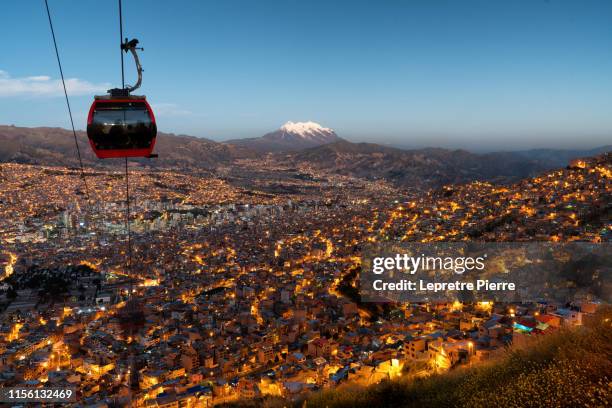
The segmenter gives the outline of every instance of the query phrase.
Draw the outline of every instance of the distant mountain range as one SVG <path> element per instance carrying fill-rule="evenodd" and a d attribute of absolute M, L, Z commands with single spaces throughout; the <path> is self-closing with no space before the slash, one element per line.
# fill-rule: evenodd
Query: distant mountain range
<path fill-rule="evenodd" d="M 450 183 L 460 183 L 476 180 L 482 180 L 504 182 L 531 176 L 548 168 L 546 164 L 509 153 L 474 154 L 463 150 L 451 150 L 435 148 L 412 150 L 404 150 L 367 143 L 353 143 L 343 141 L 284 155 L 283 161 L 296 166 L 309 166 L 321 171 L 347 175 L 370 179 L 385 179 L 403 187 L 417 187 Z"/>
<path fill-rule="evenodd" d="M 65 129 L 44 127 L 34 128 L 7 126 L 0 126 L 0 162 L 12 162 L 56 166 L 78 166 L 73 135 L 71 131 Z M 247 149 L 192 136 L 158 133 L 155 150 L 160 155 L 160 159 L 130 159 L 130 162 L 135 162 L 154 167 L 175 167 L 213 169 L 223 163 L 229 163 L 238 158 L 253 157 L 256 153 Z M 85 132 L 79 131 L 77 136 L 84 165 L 96 167 L 117 165 L 119 159 L 98 160 L 94 155 L 91 149 Z"/>
<path fill-rule="evenodd" d="M 513 152 L 515 154 L 521 157 L 537 161 L 543 163 L 552 168 L 557 167 L 562 167 L 568 164 L 572 160 L 579 157 L 589 157 L 596 156 L 600 154 L 612 151 L 612 145 L 607 145 L 592 149 L 580 150 L 576 149 L 572 150 L 552 149 L 537 149 Z"/>
<path fill-rule="evenodd" d="M 612 146 L 581 151 L 557 150 L 536 150 L 477 154 L 462 150 L 452 150 L 437 148 L 406 150 L 369 143 L 353 143 L 340 138 L 333 130 L 312 122 L 298 123 L 288 122 L 279 129 L 259 138 L 235 140 L 221 143 L 206 139 L 190 136 L 159 133 L 155 150 L 159 155 L 158 159 L 130 159 L 131 163 L 157 168 L 193 169 L 213 172 L 222 167 L 237 169 L 244 164 L 244 159 L 255 159 L 261 156 L 285 168 L 308 168 L 318 171 L 370 179 L 384 179 L 402 187 L 426 186 L 482 180 L 504 182 L 530 176 L 546 170 L 565 166 L 572 158 L 592 156 L 607 151 L 612 151 Z M 11 162 L 55 166 L 78 166 L 72 132 L 61 128 L 28 128 L 9 126 L 0 126 L 0 162 Z M 99 160 L 92 154 L 85 132 L 76 132 L 84 164 L 90 167 L 115 166 L 120 162 L 116 159 Z"/>
<path fill-rule="evenodd" d="M 226 144 L 246 147 L 260 153 L 265 152 L 296 151 L 323 145 L 338 142 L 343 140 L 331 129 L 323 127 L 317 123 L 313 122 L 298 122 L 296 123 L 289 121 L 278 130 L 268 133 L 263 136 L 258 138 L 238 139 L 225 142 Z"/>

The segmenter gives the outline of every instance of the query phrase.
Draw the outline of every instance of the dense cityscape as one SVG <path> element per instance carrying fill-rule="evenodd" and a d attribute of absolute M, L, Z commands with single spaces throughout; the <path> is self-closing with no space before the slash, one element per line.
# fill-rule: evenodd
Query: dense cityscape
<path fill-rule="evenodd" d="M 0 275 L 0 386 L 25 384 L 76 388 L 81 406 L 109 405 L 202 407 L 270 396 L 296 400 L 310 392 L 346 383 L 368 385 L 399 377 L 425 377 L 461 366 L 476 365 L 503 353 L 506 346 L 568 326 L 581 325 L 599 306 L 595 301 L 569 305 L 545 304 L 450 303 L 436 304 L 362 304 L 356 291 L 363 245 L 376 242 L 489 241 L 611 242 L 612 224 L 609 219 L 612 191 L 612 156 L 608 154 L 574 161 L 569 166 L 512 184 L 474 182 L 431 189 L 405 190 L 386 182 L 322 173 L 311 168 L 271 169 L 265 161 L 245 162 L 247 176 L 238 182 L 230 176 L 135 168 L 131 170 L 130 242 L 126 226 L 125 180 L 121 171 L 86 170 L 84 179 L 77 169 L 0 163 Z M 269 177 L 276 169 L 283 177 Z"/>
<path fill-rule="evenodd" d="M 612 408 L 612 137 L 612 2 L 600 1 L 341 1 L 47 1 L 2 3 L 0 82 L 0 407 L 25 408 Z"/>

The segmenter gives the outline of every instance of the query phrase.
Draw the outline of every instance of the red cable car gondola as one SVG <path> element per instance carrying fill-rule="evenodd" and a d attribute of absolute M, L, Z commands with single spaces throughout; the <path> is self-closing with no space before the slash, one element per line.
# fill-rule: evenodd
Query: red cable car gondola
<path fill-rule="evenodd" d="M 98 158 L 141 157 L 157 157 L 152 154 L 156 139 L 157 128 L 154 114 L 145 96 L 138 96 L 130 95 L 131 92 L 139 87 L 142 81 L 142 68 L 135 50 L 139 40 L 134 39 L 128 42 L 126 38 L 125 43 L 121 44 L 122 50 L 131 52 L 135 59 L 138 75 L 138 81 L 134 86 L 121 88 L 111 89 L 108 95 L 96 96 L 89 112 L 87 124 L 87 133 L 91 147 Z"/>
<path fill-rule="evenodd" d="M 113 97 L 109 96 L 96 96 L 89 112 L 87 127 L 87 132 L 91 147 L 98 158 L 135 157 L 151 157 L 155 143 L 157 130 L 154 114 L 144 96 Z"/>

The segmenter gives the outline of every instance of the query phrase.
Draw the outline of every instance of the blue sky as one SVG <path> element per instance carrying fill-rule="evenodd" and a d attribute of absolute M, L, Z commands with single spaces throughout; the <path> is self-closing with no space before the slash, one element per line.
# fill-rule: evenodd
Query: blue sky
<path fill-rule="evenodd" d="M 349 139 L 416 147 L 425 146 L 461 147 L 477 150 L 541 147 L 591 147 L 612 142 L 612 2 L 605 0 L 531 0 L 367 1 L 269 0 L 165 1 L 123 0 L 125 35 L 139 38 L 145 49 L 141 59 L 145 70 L 142 90 L 156 109 L 160 130 L 221 140 L 257 136 L 280 127 L 285 121 L 316 121 Z M 0 7 L 0 123 L 27 126 L 70 126 L 57 80 L 59 76 L 42 0 L 4 2 Z M 117 2 L 109 0 L 49 0 L 66 77 L 74 79 L 70 87 L 76 126 L 84 129 L 86 113 L 93 95 L 120 83 Z M 133 82 L 135 72 L 131 58 L 126 60 L 127 83 Z"/>

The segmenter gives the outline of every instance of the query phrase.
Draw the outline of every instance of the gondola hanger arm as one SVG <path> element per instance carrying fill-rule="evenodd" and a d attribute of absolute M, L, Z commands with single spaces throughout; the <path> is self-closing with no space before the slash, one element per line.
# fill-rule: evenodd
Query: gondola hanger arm
<path fill-rule="evenodd" d="M 121 45 L 121 50 L 127 53 L 129 52 L 133 55 L 137 71 L 138 78 L 136 83 L 132 86 L 126 85 L 123 89 L 119 88 L 112 89 L 108 91 L 112 96 L 127 96 L 132 92 L 140 87 L 142 83 L 142 75 L 143 69 L 140 63 L 139 57 L 136 50 L 145 50 L 141 47 L 137 47 L 138 43 L 139 43 L 138 39 L 129 40 L 126 37 L 124 41 Z"/>

